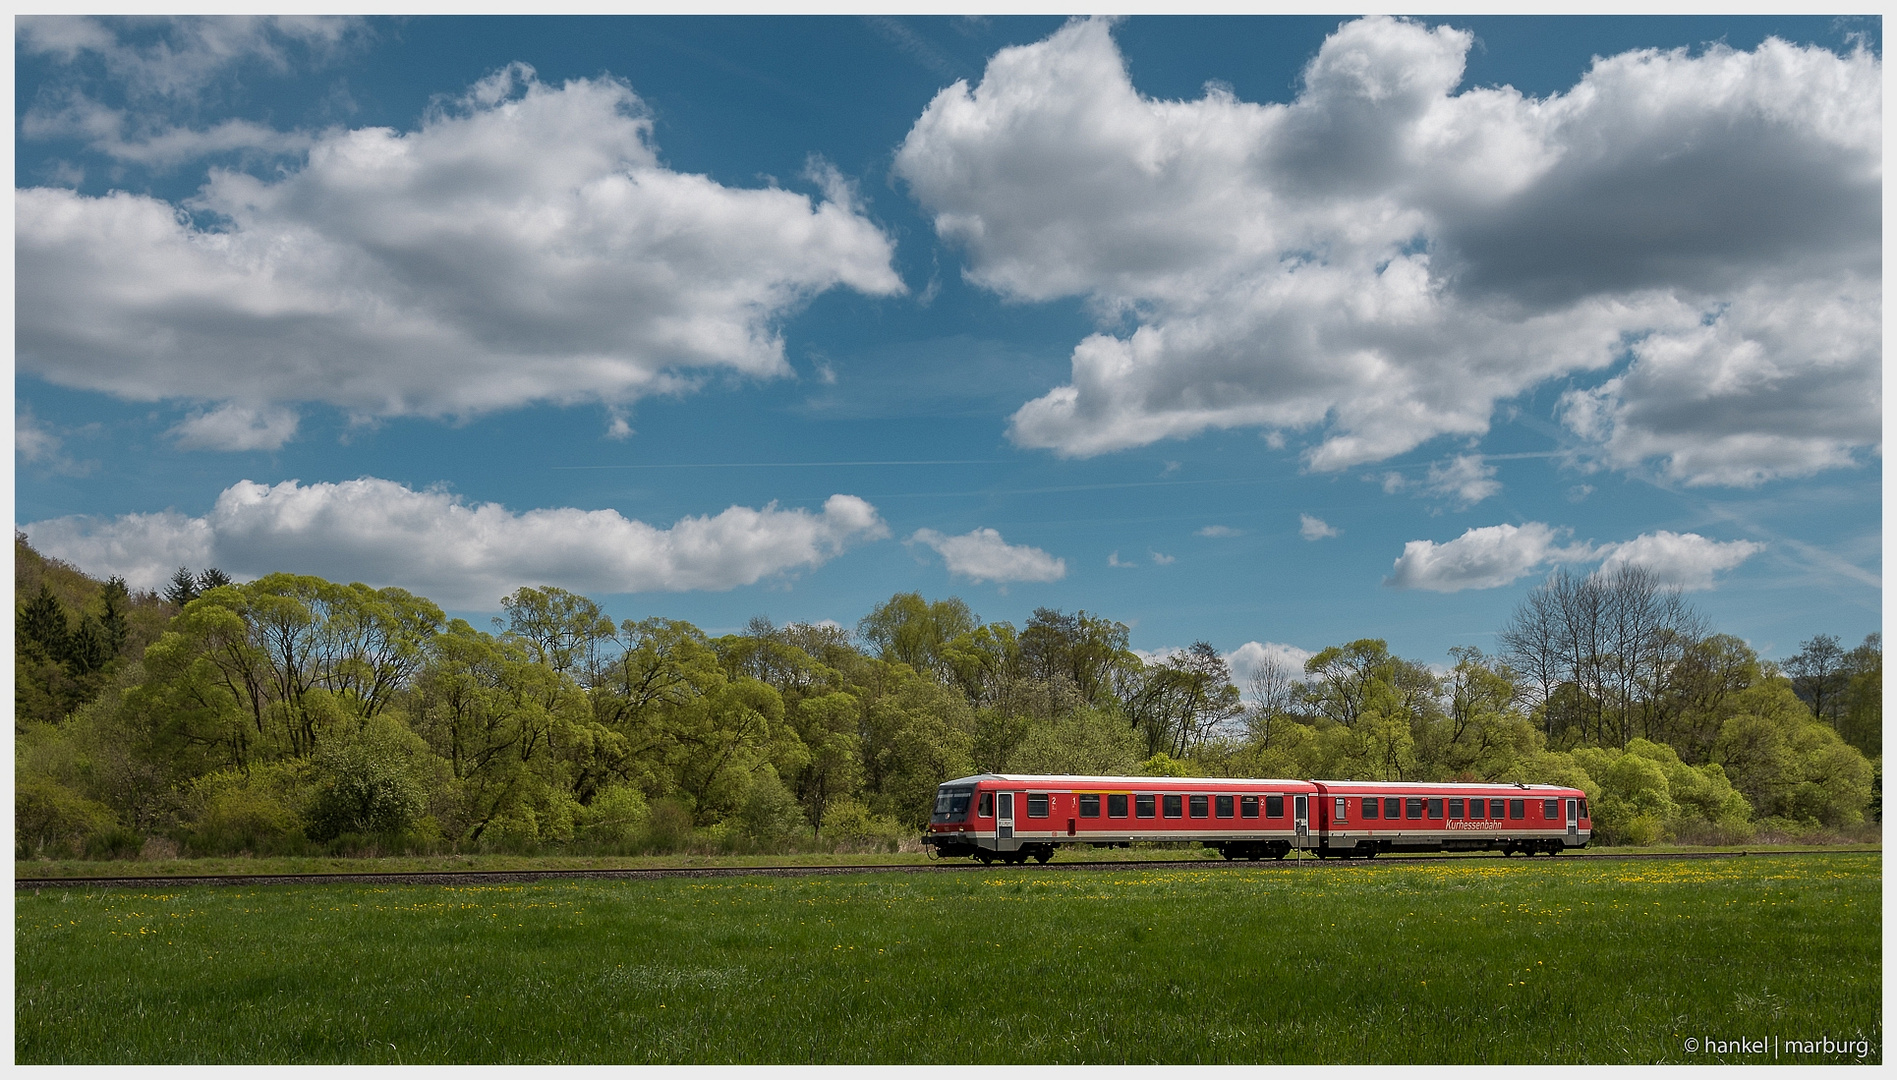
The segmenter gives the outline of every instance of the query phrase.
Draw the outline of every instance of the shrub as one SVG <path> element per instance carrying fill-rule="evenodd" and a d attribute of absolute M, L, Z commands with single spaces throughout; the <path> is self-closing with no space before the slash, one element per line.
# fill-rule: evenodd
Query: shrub
<path fill-rule="evenodd" d="M 309 813 L 308 835 L 315 840 L 330 840 L 346 833 L 371 834 L 394 834 L 403 832 L 421 815 L 427 795 L 408 760 L 418 739 L 391 721 L 371 721 L 356 738 L 328 745 L 315 757 L 317 787 Z"/>
<path fill-rule="evenodd" d="M 774 768 L 766 765 L 755 777 L 737 816 L 737 823 L 745 835 L 762 844 L 782 844 L 805 834 L 809 827 L 803 812 L 793 794 L 783 785 Z"/>
<path fill-rule="evenodd" d="M 185 834 L 193 854 L 208 855 L 248 852 L 259 854 L 297 854 L 307 847 L 298 809 L 308 796 L 308 767 L 302 762 L 287 762 L 253 768 L 248 773 L 232 769 L 201 778 L 192 785 L 192 801 L 198 805 L 197 819 Z"/>
<path fill-rule="evenodd" d="M 640 846 L 646 850 L 658 853 L 668 853 L 686 850 L 692 839 L 693 822 L 691 811 L 670 797 L 654 801 L 650 806 Z"/>
<path fill-rule="evenodd" d="M 122 828 L 108 807 L 43 777 L 19 779 L 16 789 L 16 858 L 61 857 L 85 851 L 94 838 Z"/>
<path fill-rule="evenodd" d="M 833 803 L 825 816 L 824 836 L 844 850 L 898 851 L 902 841 L 912 836 L 912 832 L 890 817 L 874 815 L 863 804 L 844 798 Z"/>
<path fill-rule="evenodd" d="M 615 849 L 625 849 L 634 845 L 642 834 L 650 809 L 644 796 L 638 789 L 629 785 L 621 785 L 606 789 L 595 796 L 590 806 L 585 807 L 579 817 L 579 837 L 587 842 Z"/>

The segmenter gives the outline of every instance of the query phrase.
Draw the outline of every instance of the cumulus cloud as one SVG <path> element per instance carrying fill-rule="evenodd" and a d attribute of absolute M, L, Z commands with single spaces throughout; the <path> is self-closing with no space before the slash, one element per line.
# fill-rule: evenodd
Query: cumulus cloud
<path fill-rule="evenodd" d="M 1458 90 L 1470 33 L 1377 16 L 1341 25 L 1307 67 L 1293 103 L 1251 104 L 1214 85 L 1197 101 L 1161 101 L 1137 93 L 1105 20 L 1075 21 L 1042 42 L 997 52 L 976 87 L 960 81 L 935 97 L 904 140 L 895 167 L 943 237 L 966 251 L 968 279 L 1015 301 L 1084 296 L 1108 327 L 1073 348 L 1071 380 L 1016 411 L 1009 434 L 1019 444 L 1081 457 L 1232 426 L 1312 433 L 1307 465 L 1324 471 L 1387 458 L 1439 436 L 1484 434 L 1497 403 L 1553 379 L 1607 372 L 1639 341 L 1628 368 L 1564 406 L 1564 417 L 1618 469 L 1654 456 L 1689 482 L 1730 483 L 1839 465 L 1876 439 L 1881 213 L 1881 62 L 1863 49 L 1846 55 L 1769 40 L 1753 50 L 1637 51 L 1601 59 L 1568 91 L 1537 100 L 1507 87 Z M 1730 372 L 1712 386 L 1672 377 L 1718 357 Z M 1856 394 L 1844 425 L 1823 406 Z"/>
<path fill-rule="evenodd" d="M 1314 653 L 1296 646 L 1282 643 L 1249 641 L 1224 657 L 1231 670 L 1235 685 L 1244 687 L 1254 672 L 1268 660 L 1275 661 L 1281 670 L 1296 678 L 1302 675 L 1305 663 Z"/>
<path fill-rule="evenodd" d="M 1645 338 L 1632 346 L 1633 360 L 1625 372 L 1592 389 L 1571 389 L 1560 399 L 1565 426 L 1595 446 L 1606 464 L 1625 469 L 1658 458 L 1662 475 L 1690 486 L 1753 486 L 1771 479 L 1809 475 L 1824 469 L 1852 465 L 1856 448 L 1881 445 L 1880 286 L 1875 279 L 1854 282 L 1841 289 L 1812 286 L 1783 290 L 1757 288 L 1706 324 Z"/>
<path fill-rule="evenodd" d="M 66 385 L 142 400 L 186 397 L 246 406 L 322 401 L 365 416 L 465 416 L 537 402 L 626 404 L 650 393 L 687 390 L 709 370 L 767 377 L 789 374 L 777 323 L 806 299 L 837 286 L 885 296 L 905 288 L 890 266 L 892 243 L 859 209 L 846 183 L 818 168 L 821 200 L 779 188 L 737 189 L 663 167 L 651 142 L 651 119 L 630 88 L 610 77 L 546 86 L 523 64 L 479 82 L 462 100 L 434 108 L 416 131 L 336 130 L 314 137 L 303 164 L 267 179 L 219 170 L 188 204 L 193 216 L 150 196 L 119 192 L 96 198 L 53 187 L 16 190 L 17 356 L 20 370 Z"/>
<path fill-rule="evenodd" d="M 1341 531 L 1312 515 L 1300 513 L 1300 534 L 1306 541 L 1314 541 L 1341 535 Z"/>
<path fill-rule="evenodd" d="M 1427 540 L 1409 541 L 1384 584 L 1399 588 L 1446 592 L 1505 586 L 1542 567 L 1565 563 L 1601 562 L 1600 572 L 1609 572 L 1619 565 L 1635 565 L 1650 570 L 1661 583 L 1689 591 L 1713 588 L 1713 574 L 1735 567 L 1764 548 L 1751 541 L 1715 541 L 1695 533 L 1677 534 L 1663 530 L 1641 535 L 1632 540 L 1595 546 L 1585 543 L 1563 545 L 1557 541 L 1570 530 L 1558 530 L 1537 521 L 1518 526 L 1506 524 L 1470 529 L 1458 538 L 1440 544 Z"/>
<path fill-rule="evenodd" d="M 1032 546 L 1007 544 L 996 529 L 978 528 L 966 534 L 951 536 L 926 528 L 915 531 L 907 543 L 919 543 L 931 548 L 942 556 L 951 574 L 966 577 L 975 582 L 987 581 L 1001 583 L 1021 581 L 1050 582 L 1063 578 L 1067 572 L 1064 560 Z"/>
<path fill-rule="evenodd" d="M 1228 526 L 1215 524 L 1204 527 L 1196 531 L 1195 535 L 1212 538 L 1225 538 L 1241 535 L 1241 531 Z"/>
<path fill-rule="evenodd" d="M 1605 556 L 1599 571 L 1607 574 L 1623 564 L 1647 569 L 1663 584 L 1679 586 L 1683 591 L 1699 591 L 1712 589 L 1714 573 L 1732 569 L 1765 548 L 1763 544 L 1741 540 L 1720 542 L 1692 533 L 1681 534 L 1660 530 L 1623 543 L 1603 545 L 1596 553 Z"/>
<path fill-rule="evenodd" d="M 1556 532 L 1545 524 L 1530 522 L 1518 527 L 1508 524 L 1468 529 L 1462 536 L 1440 545 L 1428 540 L 1408 541 L 1386 584 L 1399 588 L 1451 592 L 1472 588 L 1491 588 L 1509 584 L 1551 560 L 1560 558 L 1563 550 L 1556 547 Z"/>
<path fill-rule="evenodd" d="M 172 428 L 171 432 L 180 448 L 231 451 L 277 449 L 294 436 L 300 420 L 294 411 L 278 407 L 262 407 L 233 402 L 189 417 Z"/>
<path fill-rule="evenodd" d="M 110 518 L 64 517 L 23 526 L 36 548 L 97 574 L 122 574 L 135 587 L 156 588 L 180 565 L 215 566 L 243 579 L 281 570 L 406 588 L 454 608 L 491 609 L 506 592 L 527 583 L 604 593 L 725 590 L 775 575 L 819 566 L 855 543 L 885 537 L 889 531 L 873 506 L 856 496 L 833 494 L 819 510 L 731 507 L 716 515 L 685 517 L 666 529 L 625 518 L 614 510 L 540 509 L 516 513 L 496 503 L 473 504 L 442 491 L 411 489 L 388 480 L 365 478 L 342 483 L 238 483 L 221 493 L 210 513 L 199 519 L 172 512 Z"/>

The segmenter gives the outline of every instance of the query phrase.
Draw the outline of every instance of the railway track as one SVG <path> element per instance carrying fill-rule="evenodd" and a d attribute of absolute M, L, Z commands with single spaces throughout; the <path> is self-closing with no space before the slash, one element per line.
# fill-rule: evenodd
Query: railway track
<path fill-rule="evenodd" d="M 516 884 L 563 880 L 638 880 L 668 878 L 714 878 L 748 876 L 790 877 L 872 873 L 969 873 L 1039 874 L 1078 870 L 1174 869 L 1184 867 L 1273 869 L 1285 871 L 1332 870 L 1347 867 L 1380 868 L 1436 864 L 1452 861 L 1490 861 L 1516 858 L 1499 854 L 1469 855 L 1396 855 L 1374 859 L 1326 860 L 1311 858 L 1256 862 L 1197 859 L 1137 861 L 1076 861 L 1010 866 L 954 861 L 893 865 L 706 867 L 461 871 L 93 877 L 85 878 L 16 878 L 16 891 L 64 888 L 144 888 L 194 886 L 252 886 L 344 883 L 357 884 L 431 884 L 435 885 Z M 1798 851 L 1568 854 L 1557 858 L 1572 862 L 1674 859 L 1716 859 L 1767 856 L 1814 856 L 1870 853 L 1863 851 L 1802 850 Z"/>

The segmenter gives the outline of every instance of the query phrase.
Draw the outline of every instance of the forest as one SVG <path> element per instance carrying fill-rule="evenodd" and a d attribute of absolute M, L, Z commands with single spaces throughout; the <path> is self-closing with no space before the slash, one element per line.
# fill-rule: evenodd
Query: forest
<path fill-rule="evenodd" d="M 16 858 L 491 851 L 600 853 L 885 850 L 914 844 L 940 781 L 981 772 L 1553 782 L 1582 787 L 1593 800 L 1597 843 L 1628 844 L 1873 836 L 1881 816 L 1881 642 L 1875 634 L 1853 648 L 1819 634 L 1782 664 L 1762 659 L 1740 638 L 1717 632 L 1675 591 L 1634 566 L 1581 578 L 1558 571 L 1523 600 L 1497 635 L 1496 654 L 1461 646 L 1436 665 L 1395 655 L 1376 637 L 1333 645 L 1295 669 L 1267 659 L 1237 684 L 1225 658 L 1207 642 L 1157 657 L 1132 650 L 1127 625 L 1091 612 L 1037 609 L 1023 626 L 981 620 L 964 601 L 898 593 L 850 627 L 753 619 L 743 632 L 712 637 L 690 623 L 658 617 L 613 623 L 591 599 L 554 587 L 519 587 L 484 630 L 409 592 L 279 573 L 239 584 L 218 570 L 181 568 L 162 593 L 136 592 L 41 555 L 16 533 Z"/>

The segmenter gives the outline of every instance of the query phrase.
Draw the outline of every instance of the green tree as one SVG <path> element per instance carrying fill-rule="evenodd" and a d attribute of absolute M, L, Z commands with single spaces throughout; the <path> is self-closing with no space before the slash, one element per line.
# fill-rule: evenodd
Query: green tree
<path fill-rule="evenodd" d="M 929 603 L 917 593 L 895 594 L 863 618 L 858 625 L 858 634 L 876 650 L 879 658 L 887 662 L 906 664 L 919 673 L 950 675 L 944 649 L 958 636 L 973 631 L 980 622 L 959 597 Z"/>

